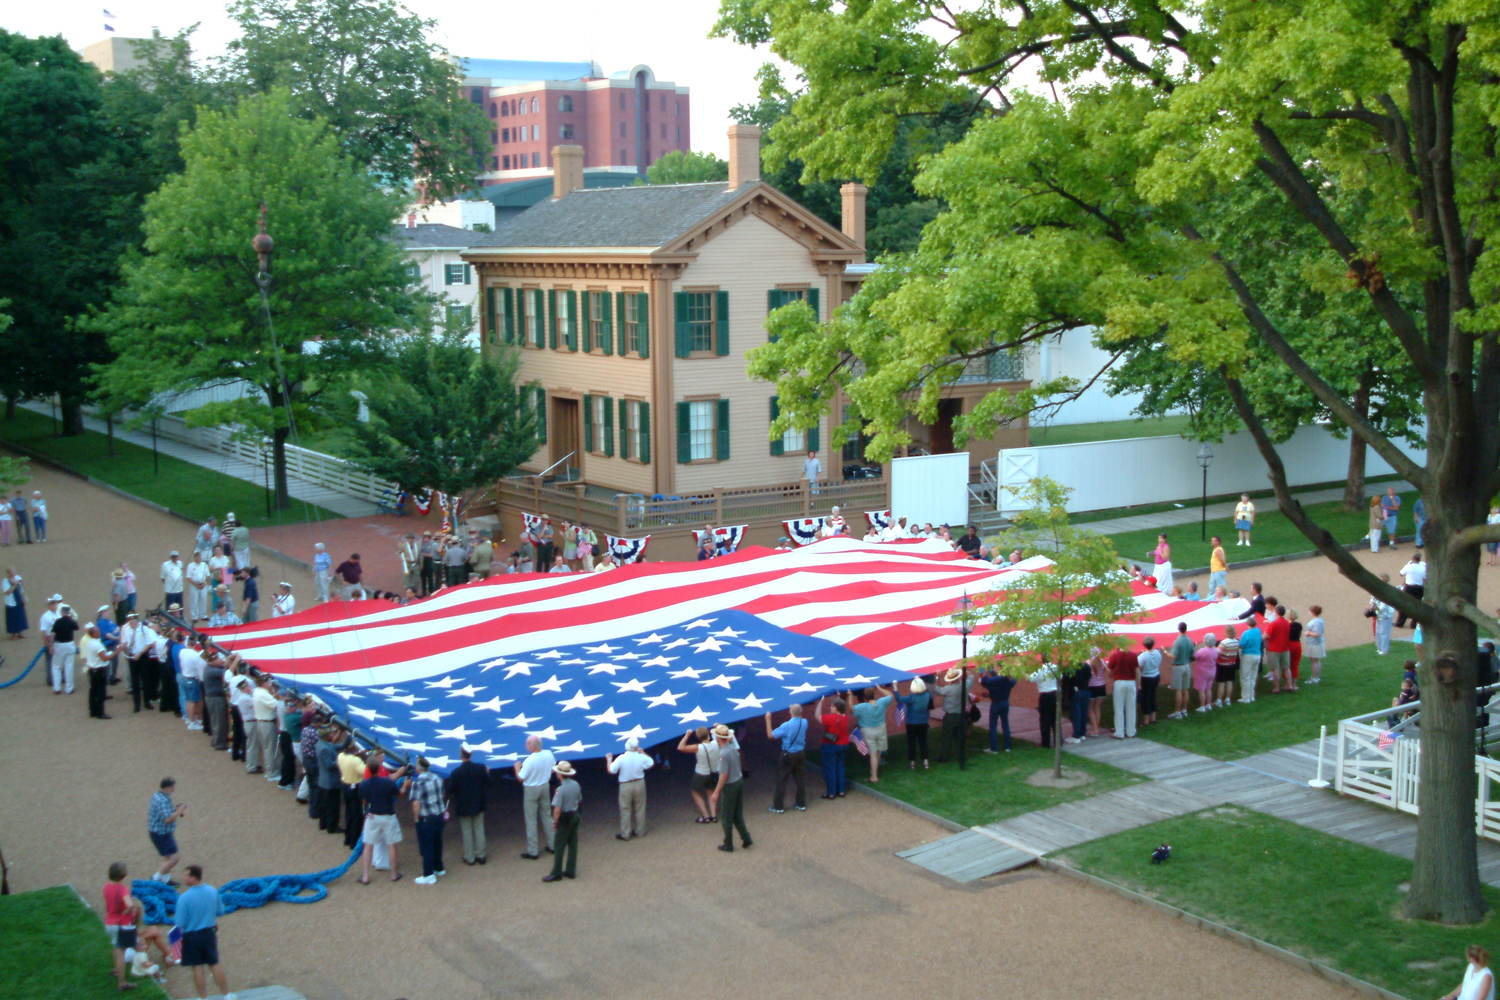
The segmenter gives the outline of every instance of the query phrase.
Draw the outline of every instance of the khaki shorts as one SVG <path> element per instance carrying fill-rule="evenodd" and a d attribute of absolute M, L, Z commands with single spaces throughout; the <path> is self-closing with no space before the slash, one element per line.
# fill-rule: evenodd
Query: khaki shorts
<path fill-rule="evenodd" d="M 1173 664 L 1171 670 L 1170 689 L 1176 691 L 1186 691 L 1191 688 L 1192 664 Z"/>
<path fill-rule="evenodd" d="M 861 733 L 871 753 L 888 751 L 889 747 L 887 729 L 885 725 L 860 729 Z"/>
<path fill-rule="evenodd" d="M 371 814 L 366 816 L 363 831 L 364 842 L 368 845 L 392 845 L 401 842 L 402 834 L 396 815 L 383 815 Z"/>
<path fill-rule="evenodd" d="M 711 772 L 707 774 L 702 774 L 695 772 L 691 784 L 691 790 L 697 792 L 703 792 L 710 791 L 717 785 L 718 779 L 718 774 Z"/>

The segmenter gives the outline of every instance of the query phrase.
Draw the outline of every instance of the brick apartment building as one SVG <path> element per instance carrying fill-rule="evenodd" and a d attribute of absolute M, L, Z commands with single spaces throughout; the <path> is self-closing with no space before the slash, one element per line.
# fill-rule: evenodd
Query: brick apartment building
<path fill-rule="evenodd" d="M 491 121 L 493 149 L 479 178 L 483 186 L 552 176 L 551 148 L 562 144 L 584 148 L 584 169 L 643 176 L 648 166 L 670 151 L 691 149 L 689 88 L 657 80 L 650 66 L 640 65 L 605 77 L 597 62 L 544 62 L 465 58 L 463 87 L 469 98 L 482 106 Z"/>

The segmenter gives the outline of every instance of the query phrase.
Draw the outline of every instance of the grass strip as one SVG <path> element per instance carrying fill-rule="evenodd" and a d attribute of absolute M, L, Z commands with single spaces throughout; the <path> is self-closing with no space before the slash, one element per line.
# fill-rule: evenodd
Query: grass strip
<path fill-rule="evenodd" d="M 113 952 L 100 920 L 69 886 L 62 886 L 0 897 L 0 968 L 6 970 L 0 980 L 0 997 L 30 1000 L 102 1000 L 120 997 L 113 974 Z M 163 1000 L 167 996 L 151 979 L 130 978 L 138 987 L 128 995 L 136 1000 Z"/>

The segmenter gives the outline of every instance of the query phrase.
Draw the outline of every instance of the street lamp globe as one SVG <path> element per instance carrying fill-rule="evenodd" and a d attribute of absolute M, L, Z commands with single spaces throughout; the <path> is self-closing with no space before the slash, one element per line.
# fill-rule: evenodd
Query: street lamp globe
<path fill-rule="evenodd" d="M 1197 453 L 1197 460 L 1201 467 L 1206 471 L 1209 467 L 1214 457 L 1213 451 L 1208 443 L 1202 443 Z"/>
<path fill-rule="evenodd" d="M 955 632 L 962 636 L 966 636 L 974 632 L 974 625 L 972 619 L 972 614 L 975 604 L 974 600 L 965 593 L 955 605 L 951 616 Z"/>

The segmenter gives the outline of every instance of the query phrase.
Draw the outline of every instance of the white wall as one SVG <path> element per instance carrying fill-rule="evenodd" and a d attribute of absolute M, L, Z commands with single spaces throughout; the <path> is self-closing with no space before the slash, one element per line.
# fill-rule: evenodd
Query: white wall
<path fill-rule="evenodd" d="M 891 508 L 893 517 L 907 516 L 909 526 L 924 523 L 962 525 L 969 520 L 969 501 L 967 489 L 969 477 L 969 457 L 966 451 L 949 454 L 917 456 L 894 459 L 891 464 Z"/>
<path fill-rule="evenodd" d="M 477 224 L 489 225 L 493 230 L 495 223 L 495 205 L 486 199 L 449 201 L 423 205 L 419 203 L 410 207 L 408 213 L 416 215 L 419 222 L 445 225 L 457 228 L 470 229 Z"/>
<path fill-rule="evenodd" d="M 1010 487 L 1018 487 L 1033 477 L 1046 476 L 1073 490 L 1068 506 L 1074 512 L 1180 500 L 1200 496 L 1203 488 L 1202 470 L 1196 458 L 1200 443 L 1174 436 L 1165 436 L 1004 450 L 999 460 L 1000 508 L 1003 512 L 1020 509 Z M 1325 425 L 1301 427 L 1290 440 L 1276 449 L 1285 465 L 1289 484 L 1295 486 L 1346 479 L 1350 442 L 1334 438 Z M 1208 473 L 1208 495 L 1219 495 L 1270 488 L 1267 468 L 1249 433 L 1238 433 L 1210 446 L 1215 454 Z M 1395 471 L 1372 450 L 1367 452 L 1366 474 L 1373 477 Z M 1425 462 L 1425 449 L 1402 448 L 1418 462 Z"/>
<path fill-rule="evenodd" d="M 1066 331 L 1057 338 L 1046 340 L 1028 353 L 1026 361 L 1026 377 L 1035 382 L 1066 376 L 1085 383 L 1094 378 L 1112 355 L 1094 345 L 1095 327 L 1077 327 Z M 1103 376 L 1076 399 L 1064 404 L 1045 420 L 1045 424 L 1062 425 L 1134 419 L 1134 409 L 1144 398 L 1144 393 L 1128 393 L 1111 397 L 1106 391 Z M 1043 422 L 1033 419 L 1033 427 L 1041 426 Z"/>

